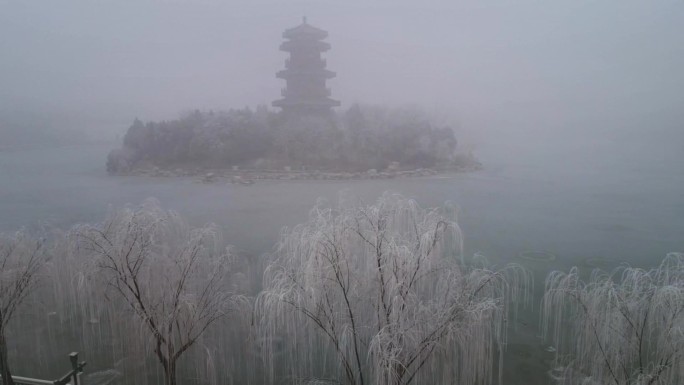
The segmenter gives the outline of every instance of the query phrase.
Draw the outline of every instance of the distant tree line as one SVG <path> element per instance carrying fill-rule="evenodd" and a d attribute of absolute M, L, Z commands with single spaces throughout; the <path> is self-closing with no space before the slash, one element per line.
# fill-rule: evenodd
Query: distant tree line
<path fill-rule="evenodd" d="M 433 125 L 424 113 L 411 109 L 392 109 L 354 105 L 345 111 L 329 117 L 313 117 L 287 118 L 263 107 L 222 112 L 192 112 L 176 120 L 144 123 L 136 119 L 125 134 L 122 148 L 112 151 L 108 157 L 107 168 L 110 173 L 125 173 L 142 164 L 150 164 L 161 167 L 188 166 L 222 168 L 234 166 L 264 168 L 286 165 L 297 167 L 358 171 L 387 168 L 392 162 L 398 162 L 401 168 L 423 168 L 453 165 L 459 160 L 455 155 L 457 141 L 451 128 Z"/>

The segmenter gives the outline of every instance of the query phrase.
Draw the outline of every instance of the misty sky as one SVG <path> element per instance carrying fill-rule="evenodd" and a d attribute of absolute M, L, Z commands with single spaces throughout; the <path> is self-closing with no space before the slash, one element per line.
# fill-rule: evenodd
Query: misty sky
<path fill-rule="evenodd" d="M 648 129 L 681 130 L 684 113 L 684 1 L 526 1 L 320 1 L 0 1 L 0 118 L 45 113 L 88 125 L 128 123 L 136 116 L 144 120 L 173 118 L 187 109 L 224 109 L 269 103 L 278 98 L 285 82 L 274 77 L 287 55 L 278 50 L 283 29 L 298 25 L 305 14 L 312 25 L 328 30 L 332 50 L 326 54 L 329 68 L 339 75 L 329 83 L 334 96 L 346 106 L 354 102 L 397 105 L 415 104 L 437 114 L 448 115 L 469 128 L 527 129 L 556 131 L 611 129 Z"/>

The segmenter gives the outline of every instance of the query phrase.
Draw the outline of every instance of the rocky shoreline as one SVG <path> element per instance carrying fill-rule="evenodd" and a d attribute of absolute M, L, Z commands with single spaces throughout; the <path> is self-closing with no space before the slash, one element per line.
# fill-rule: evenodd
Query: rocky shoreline
<path fill-rule="evenodd" d="M 387 179 L 431 176 L 443 174 L 470 172 L 479 170 L 483 167 L 478 161 L 466 165 L 452 166 L 436 168 L 421 168 L 405 170 L 395 169 L 376 170 L 372 169 L 362 172 L 329 171 L 319 170 L 294 170 L 286 166 L 282 170 L 264 169 L 243 169 L 236 167 L 228 169 L 184 168 L 162 168 L 155 166 L 140 167 L 118 175 L 157 177 L 191 177 L 202 183 L 217 183 L 221 182 L 246 185 L 250 185 L 262 180 L 354 180 Z"/>

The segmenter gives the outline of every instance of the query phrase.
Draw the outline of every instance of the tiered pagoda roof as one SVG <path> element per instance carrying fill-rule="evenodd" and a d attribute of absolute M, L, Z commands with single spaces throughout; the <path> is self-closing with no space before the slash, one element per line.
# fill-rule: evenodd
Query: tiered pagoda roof
<path fill-rule="evenodd" d="M 328 37 L 328 32 L 310 25 L 307 21 L 305 16 L 301 25 L 291 28 L 290 28 L 283 32 L 282 37 L 286 39 L 295 39 L 301 37 L 309 38 L 318 40 L 322 40 Z"/>
<path fill-rule="evenodd" d="M 305 17 L 301 25 L 286 30 L 282 35 L 287 40 L 281 44 L 280 49 L 289 53 L 290 57 L 286 61 L 286 69 L 277 72 L 276 76 L 286 80 L 287 86 L 282 93 L 284 98 L 273 102 L 273 106 L 281 107 L 285 113 L 290 113 L 298 115 L 321 114 L 330 113 L 332 107 L 339 106 L 340 102 L 330 98 L 330 91 L 325 84 L 326 80 L 335 77 L 335 73 L 326 69 L 326 61 L 321 58 L 321 53 L 330 49 L 330 45 L 322 40 L 327 37 L 328 33 L 307 23 Z"/>

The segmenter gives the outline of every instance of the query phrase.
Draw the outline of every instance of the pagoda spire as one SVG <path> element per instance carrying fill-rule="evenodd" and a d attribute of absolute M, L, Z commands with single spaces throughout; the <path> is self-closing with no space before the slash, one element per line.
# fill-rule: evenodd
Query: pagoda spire
<path fill-rule="evenodd" d="M 281 93 L 283 98 L 273 102 L 273 106 L 282 108 L 283 113 L 297 115 L 325 115 L 331 113 L 333 107 L 339 106 L 340 102 L 330 98 L 330 89 L 326 87 L 326 80 L 335 77 L 335 73 L 326 69 L 326 61 L 321 58 L 321 54 L 330 49 L 330 45 L 324 41 L 328 33 L 307 23 L 307 19 L 304 15 L 301 25 L 285 30 L 282 36 L 287 40 L 279 46 L 282 51 L 288 52 L 290 56 L 285 63 L 285 69 L 278 72 L 275 76 L 286 80 L 286 86 Z"/>

